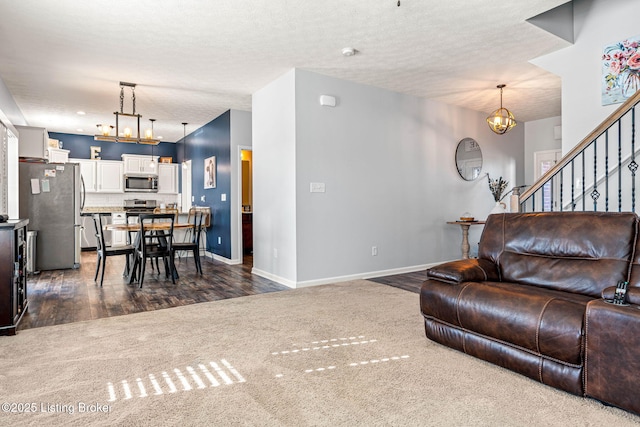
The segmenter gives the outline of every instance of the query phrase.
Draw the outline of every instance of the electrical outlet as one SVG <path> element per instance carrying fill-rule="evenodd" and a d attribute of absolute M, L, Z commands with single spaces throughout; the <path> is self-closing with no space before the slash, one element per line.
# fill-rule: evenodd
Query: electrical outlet
<path fill-rule="evenodd" d="M 227 199 L 227 195 L 224 193 L 222 193 L 221 196 L 221 201 L 226 201 Z"/>
<path fill-rule="evenodd" d="M 191 196 L 191 202 L 195 202 L 195 196 Z"/>
<path fill-rule="evenodd" d="M 221 238 L 219 235 L 218 239 L 218 243 L 220 246 L 221 242 Z"/>
<path fill-rule="evenodd" d="M 377 246 L 372 246 L 371 251 L 371 255 L 373 256 L 377 256 L 378 254 L 378 250 Z"/>

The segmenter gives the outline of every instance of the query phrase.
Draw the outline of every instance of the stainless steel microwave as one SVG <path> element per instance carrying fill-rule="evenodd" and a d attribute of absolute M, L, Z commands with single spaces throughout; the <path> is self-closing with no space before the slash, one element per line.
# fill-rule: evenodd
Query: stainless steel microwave
<path fill-rule="evenodd" d="M 158 192 L 158 177 L 155 175 L 124 175 L 124 190 L 127 192 Z"/>

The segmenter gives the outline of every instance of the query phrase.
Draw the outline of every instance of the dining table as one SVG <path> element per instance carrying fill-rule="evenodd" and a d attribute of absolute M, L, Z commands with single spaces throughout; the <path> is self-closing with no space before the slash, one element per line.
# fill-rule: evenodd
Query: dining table
<path fill-rule="evenodd" d="M 140 248 L 141 242 L 139 237 L 140 235 L 140 223 L 110 223 L 104 225 L 102 229 L 109 231 L 116 231 L 137 232 L 135 242 L 134 240 L 133 245 L 136 251 Z M 137 266 L 135 253 L 129 263 L 129 269 L 126 273 L 127 283 L 132 284 L 136 279 L 136 268 Z M 168 222 L 156 222 L 145 224 L 145 229 L 158 230 L 166 230 L 170 228 L 171 224 Z M 190 223 L 186 223 L 174 222 L 173 229 L 193 229 L 194 224 Z M 173 274 L 176 279 L 180 278 L 175 268 L 174 269 Z"/>

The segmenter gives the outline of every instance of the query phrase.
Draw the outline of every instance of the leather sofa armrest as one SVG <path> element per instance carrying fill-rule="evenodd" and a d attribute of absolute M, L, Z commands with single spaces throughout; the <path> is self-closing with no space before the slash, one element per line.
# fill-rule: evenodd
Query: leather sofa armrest
<path fill-rule="evenodd" d="M 631 304 L 640 305 L 640 288 L 632 287 L 627 288 L 627 293 L 626 300 Z M 606 300 L 612 300 L 614 297 L 616 286 L 612 286 L 604 289 L 601 294 L 602 298 Z"/>
<path fill-rule="evenodd" d="M 453 283 L 461 283 L 471 281 L 499 281 L 500 277 L 497 265 L 486 259 L 479 259 L 474 258 L 448 262 L 428 269 L 427 274 L 428 278 Z"/>

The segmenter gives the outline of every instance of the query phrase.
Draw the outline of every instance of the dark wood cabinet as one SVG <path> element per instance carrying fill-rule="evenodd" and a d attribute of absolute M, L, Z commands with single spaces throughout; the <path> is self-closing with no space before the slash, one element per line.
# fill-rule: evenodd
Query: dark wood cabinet
<path fill-rule="evenodd" d="M 27 251 L 26 245 L 28 219 L 22 220 L 10 220 L 4 223 L 0 223 L 0 335 L 15 335 L 17 326 L 27 309 L 28 304 L 27 295 L 26 262 Z"/>
<path fill-rule="evenodd" d="M 242 213 L 242 232 L 243 250 L 244 254 L 252 254 L 253 245 L 252 222 L 252 213 Z"/>

